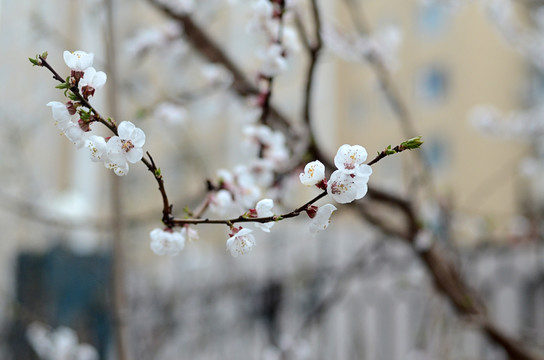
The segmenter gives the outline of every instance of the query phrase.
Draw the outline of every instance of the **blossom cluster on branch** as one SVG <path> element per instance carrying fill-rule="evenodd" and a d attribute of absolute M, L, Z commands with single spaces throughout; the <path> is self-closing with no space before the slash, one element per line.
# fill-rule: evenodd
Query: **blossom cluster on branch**
<path fill-rule="evenodd" d="M 166 194 L 162 173 L 148 152 L 149 161 L 143 158 L 144 132 L 129 121 L 123 121 L 117 126 L 114 120 L 104 118 L 88 103 L 95 91 L 103 86 L 107 75 L 92 68 L 93 54 L 82 51 L 64 52 L 64 59 L 71 72 L 70 76 L 65 80 L 46 62 L 47 52 L 30 59 L 33 65 L 47 67 L 61 84 L 57 86 L 70 100 L 66 103 L 55 101 L 48 103 L 59 130 L 78 147 L 88 149 L 91 161 L 100 162 L 120 176 L 128 174 L 128 163 L 143 162 L 153 174 L 158 184 L 164 202 L 163 217 L 164 228 L 156 228 L 150 232 L 150 248 L 158 255 L 177 255 L 184 247 L 187 239 L 198 239 L 198 233 L 189 225 L 208 224 L 224 224 L 231 230 L 225 247 L 235 257 L 249 252 L 257 244 L 252 229 L 242 226 L 235 227 L 236 223 L 253 223 L 256 229 L 269 233 L 276 222 L 305 213 L 312 219 L 308 230 L 313 233 L 324 230 L 328 227 L 332 213 L 338 209 L 333 204 L 327 204 L 319 207 L 314 204 L 328 194 L 336 203 L 345 204 L 364 197 L 368 189 L 367 184 L 372 173 L 371 165 L 386 156 L 408 149 L 418 148 L 422 143 L 419 138 L 411 139 L 392 149 L 390 145 L 368 164 L 363 163 L 367 160 L 367 150 L 359 145 L 341 145 L 333 161 L 337 168 L 327 180 L 325 173 L 325 166 L 318 160 L 308 163 L 298 177 L 303 185 L 315 187 L 323 191 L 306 203 L 290 212 L 278 215 L 273 212 L 274 202 L 271 198 L 260 199 L 260 186 L 271 187 L 275 172 L 289 158 L 283 134 L 264 125 L 255 125 L 245 128 L 246 135 L 253 140 L 259 155 L 252 167 L 239 166 L 235 175 L 226 170 L 219 170 L 219 186 L 212 187 L 201 211 L 183 219 L 175 219 Z M 211 220 L 200 218 L 207 209 L 220 213 L 234 207 L 244 213 L 236 218 Z M 100 122 L 115 134 L 110 137 L 102 137 L 91 132 L 91 123 Z M 80 118 L 75 123 L 72 118 L 76 115 Z"/>

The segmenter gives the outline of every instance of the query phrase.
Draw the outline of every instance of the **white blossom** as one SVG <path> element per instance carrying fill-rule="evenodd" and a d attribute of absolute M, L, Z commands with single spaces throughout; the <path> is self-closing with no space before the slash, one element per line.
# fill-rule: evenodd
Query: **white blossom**
<path fill-rule="evenodd" d="M 300 173 L 299 178 L 302 184 L 306 186 L 312 186 L 318 184 L 324 180 L 325 176 L 325 167 L 320 161 L 316 160 L 306 164 L 305 168 L 303 173 Z"/>
<path fill-rule="evenodd" d="M 367 181 L 368 183 L 368 177 L 364 176 L 358 176 L 354 174 L 347 174 L 340 170 L 335 170 L 332 174 L 328 182 L 327 187 L 328 194 L 336 201 L 339 203 L 349 203 L 355 200 L 360 199 L 365 196 L 368 190 Z"/>
<path fill-rule="evenodd" d="M 359 168 L 362 166 L 367 157 L 367 152 L 365 148 L 359 145 L 352 146 L 347 144 L 343 144 L 338 150 L 334 160 L 335 165 L 338 169 L 347 174 L 355 174 Z"/>
<path fill-rule="evenodd" d="M 252 230 L 250 229 L 239 227 L 241 228 L 235 228 L 232 230 L 231 237 L 227 241 L 226 245 L 227 249 L 234 258 L 240 255 L 248 254 L 255 245 L 255 239 L 252 233 Z"/>
<path fill-rule="evenodd" d="M 102 71 L 98 71 L 93 67 L 88 67 L 84 72 L 84 74 L 79 83 L 79 88 L 83 88 L 86 86 L 95 89 L 100 89 L 105 84 L 107 79 L 107 75 Z"/>
<path fill-rule="evenodd" d="M 262 217 L 269 217 L 275 214 L 270 210 L 274 207 L 274 203 L 272 199 L 263 199 L 257 203 L 255 208 L 257 217 L 261 218 Z M 275 222 L 268 222 L 266 223 L 255 223 L 254 225 L 258 228 L 265 232 L 270 232 L 270 230 L 275 224 Z"/>
<path fill-rule="evenodd" d="M 118 136 L 111 137 L 107 143 L 107 149 L 108 161 L 104 163 L 106 167 L 112 169 L 119 176 L 125 176 L 128 172 L 128 162 L 135 163 L 141 160 L 143 156 L 143 151 L 142 147 L 145 142 L 145 133 L 129 121 L 122 121 L 118 127 Z"/>
<path fill-rule="evenodd" d="M 84 71 L 88 68 L 92 66 L 94 57 L 94 53 L 87 53 L 83 51 L 79 50 L 74 52 L 64 51 L 63 55 L 65 63 L 71 70 L 78 71 Z"/>
<path fill-rule="evenodd" d="M 178 254 L 184 248 L 185 244 L 185 238 L 181 232 L 177 232 L 170 229 L 165 230 L 160 228 L 156 228 L 150 232 L 150 236 L 151 240 L 150 245 L 151 250 L 156 254 L 161 256 L 166 255 L 174 256 Z"/>
<path fill-rule="evenodd" d="M 326 229 L 330 223 L 330 218 L 333 212 L 337 210 L 335 206 L 331 204 L 327 204 L 318 208 L 316 213 L 310 224 L 309 229 L 311 233 L 316 233 L 322 231 Z"/>

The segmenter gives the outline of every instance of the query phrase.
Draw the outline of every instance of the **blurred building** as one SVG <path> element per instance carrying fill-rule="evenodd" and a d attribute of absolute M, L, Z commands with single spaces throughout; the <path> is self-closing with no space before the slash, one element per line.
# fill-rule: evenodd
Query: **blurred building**
<path fill-rule="evenodd" d="M 438 306 L 421 264 L 402 244 L 386 245 L 376 250 L 366 238 L 386 239 L 348 215 L 331 226 L 331 233 L 310 239 L 304 221 L 282 227 L 263 239 L 252 256 L 234 261 L 224 250 L 225 229 L 199 228 L 201 241 L 189 243 L 181 256 L 172 259 L 158 258 L 149 249 L 149 231 L 160 224 L 161 200 L 146 169 L 135 164 L 120 185 L 124 210 L 123 237 L 133 345 L 139 359 L 170 359 L 185 350 L 188 358 L 255 358 L 269 354 L 272 359 L 280 347 L 314 358 L 404 359 L 407 353 L 436 355 L 449 345 L 451 359 L 462 349 L 467 358 L 492 358 L 496 351 L 477 334 L 462 327 L 442 301 Z M 515 164 L 529 149 L 522 143 L 484 138 L 471 127 L 466 116 L 475 105 L 491 103 L 506 111 L 526 104 L 528 79 L 533 73 L 526 61 L 502 40 L 479 6 L 472 1 L 458 9 L 447 8 L 437 1 L 362 1 L 362 7 L 350 14 L 342 2 L 321 1 L 324 22 L 353 34 L 353 19 L 366 22 L 372 33 L 389 24 L 398 27 L 402 41 L 390 74 L 410 115 L 417 134 L 406 134 L 381 92 L 374 71 L 364 62 L 345 61 L 326 49 L 319 63 L 314 111 L 318 140 L 332 157 L 340 144 L 362 144 L 371 156 L 390 144 L 394 146 L 412 135 L 421 135 L 425 142 L 422 152 L 433 179 L 421 198 L 428 200 L 432 192 L 469 217 L 475 214 L 495 223 L 493 229 L 504 229 L 526 195 Z M 56 132 L 46 102 L 63 98 L 45 69 L 31 68 L 25 59 L 47 49 L 52 66 L 68 74 L 61 55 L 64 49 L 94 51 L 98 70 L 106 70 L 105 15 L 100 2 L 59 0 L 55 2 L 0 2 L 0 44 L 6 49 L 0 74 L 4 84 L 0 149 L 7 155 L 0 160 L 3 210 L 0 223 L 5 240 L 0 243 L 0 264 L 4 264 L 0 287 L 5 292 L 0 301 L 0 313 L 7 316 L 14 298 L 51 326 L 68 325 L 80 328 L 89 323 L 84 315 L 72 323 L 63 315 L 63 295 L 72 282 L 53 282 L 50 288 L 46 276 L 31 280 L 33 272 L 74 274 L 93 272 L 84 268 L 71 271 L 48 260 L 70 248 L 69 262 L 84 263 L 95 256 L 99 279 L 75 276 L 87 284 L 79 294 L 91 288 L 104 295 L 94 280 L 108 285 L 112 210 L 111 172 L 92 162 Z M 233 168 L 242 156 L 240 128 L 247 120 L 249 104 L 222 90 L 199 93 L 205 83 L 198 72 L 204 61 L 179 42 L 136 55 L 125 45 L 144 27 L 165 29 L 163 17 L 146 2 L 120 1 L 116 2 L 117 79 L 120 90 L 118 121 L 132 120 L 148 134 L 146 145 L 165 174 L 167 190 L 179 215 L 185 205 L 196 207 L 205 189 L 205 178 L 215 178 L 217 168 Z M 522 334 L 538 346 L 544 324 L 541 312 L 541 268 L 534 256 L 539 250 L 518 249 L 520 256 L 483 251 L 461 256 L 459 260 L 474 277 L 473 285 L 484 289 L 498 322 L 514 335 Z M 254 80 L 259 64 L 254 52 L 260 41 L 239 24 L 249 5 L 241 0 L 234 6 L 202 4 L 195 18 Z M 383 160 L 374 170 L 371 184 L 408 196 L 413 196 L 417 153 L 403 154 Z M 323 323 L 295 338 L 307 312 L 325 296 L 360 247 L 371 256 L 345 284 L 338 308 L 323 316 Z M 292 119 L 300 122 L 305 56 L 293 54 L 287 74 L 277 78 L 273 102 Z M 161 129 L 151 114 L 155 105 L 178 96 L 188 112 L 185 124 Z M 101 354 L 113 353 L 106 340 L 89 330 L 82 335 L 101 348 Z M 92 100 L 103 114 L 109 114 L 108 100 L 113 94 L 105 89 Z M 34 301 L 36 291 L 61 293 L 54 300 Z M 481 232 L 457 239 L 460 244 L 474 244 Z M 30 260 L 51 265 L 32 270 L 23 265 Z M 15 329 L 20 341 L 30 315 Z M 499 267 L 513 278 L 489 275 Z M 90 302 L 96 311 L 111 302 L 107 301 Z M 525 262 L 532 262 L 530 275 L 522 268 Z M 510 306 L 517 309 L 514 316 L 504 311 Z M 71 305 L 90 299 L 79 296 Z M 535 319 L 526 330 L 524 319 Z M 111 314 L 100 313 L 105 324 Z M 398 342 L 389 347 L 388 336 Z M 59 309 L 56 317 L 50 309 Z M 2 347 L 7 348 L 7 334 Z"/>

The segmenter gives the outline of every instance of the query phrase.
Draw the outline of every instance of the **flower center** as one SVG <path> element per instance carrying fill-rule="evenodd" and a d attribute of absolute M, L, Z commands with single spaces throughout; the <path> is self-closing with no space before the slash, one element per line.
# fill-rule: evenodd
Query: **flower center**
<path fill-rule="evenodd" d="M 134 149 L 134 144 L 129 140 L 121 140 L 122 144 L 122 149 L 126 151 L 124 152 L 129 152 L 133 147 Z"/>

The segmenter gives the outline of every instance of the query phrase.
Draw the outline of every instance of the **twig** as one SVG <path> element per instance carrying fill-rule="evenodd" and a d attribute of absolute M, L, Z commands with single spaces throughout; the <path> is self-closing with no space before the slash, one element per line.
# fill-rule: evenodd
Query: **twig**
<path fill-rule="evenodd" d="M 162 221 L 168 226 L 171 226 L 170 220 L 173 218 L 171 214 L 172 210 L 172 205 L 170 205 L 164 184 L 164 181 L 159 168 L 155 164 L 149 152 L 147 154 L 151 161 L 143 158 L 141 160 L 153 175 L 156 181 L 159 186 L 159 190 L 163 201 L 163 217 Z M 82 104 L 93 112 L 98 122 L 102 123 L 116 135 L 117 135 L 117 127 L 114 122 L 104 119 L 95 108 L 90 105 L 83 97 L 76 86 L 72 86 L 69 90 L 75 95 Z M 39 56 L 40 63 L 39 66 L 45 67 L 53 74 L 53 78 L 62 83 L 67 83 L 50 65 L 43 56 Z"/>
<path fill-rule="evenodd" d="M 314 24 L 314 32 L 315 42 L 312 44 L 307 36 L 303 36 L 303 39 L 306 39 L 306 47 L 309 57 L 309 63 L 307 69 L 304 96 L 303 119 L 310 135 L 309 142 L 309 153 L 315 157 L 320 155 L 319 149 L 317 145 L 314 133 L 311 129 L 312 124 L 311 113 L 312 100 L 313 98 L 312 90 L 316 67 L 322 46 L 321 29 L 321 21 L 320 12 L 316 0 L 311 0 L 311 11 Z"/>

